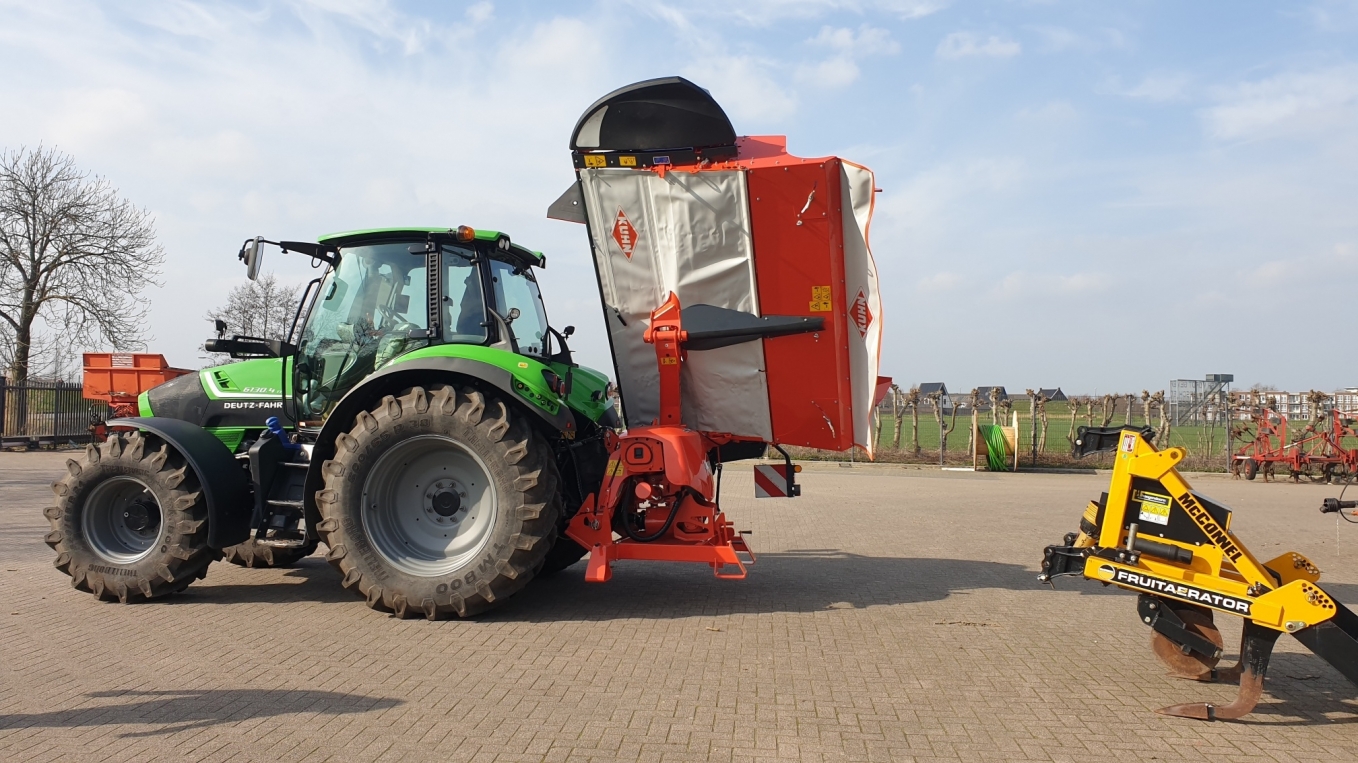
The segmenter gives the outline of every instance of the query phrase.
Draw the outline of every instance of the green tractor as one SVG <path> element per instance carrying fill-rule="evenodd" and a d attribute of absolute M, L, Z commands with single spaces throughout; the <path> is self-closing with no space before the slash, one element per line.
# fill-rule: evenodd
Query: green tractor
<path fill-rule="evenodd" d="M 178 378 L 141 393 L 138 417 L 110 421 L 111 435 L 67 463 L 68 474 L 52 486 L 58 502 L 46 510 L 57 565 L 79 590 L 124 602 L 153 599 L 183 590 L 219 558 L 251 566 L 286 566 L 312 553 L 322 541 L 342 583 L 374 608 L 404 617 L 470 616 L 502 602 L 536 576 L 556 572 L 580 560 L 587 551 L 563 534 L 569 515 L 602 480 L 607 462 L 603 433 L 620 425 L 606 375 L 574 364 L 567 342 L 573 330 L 550 327 L 535 277 L 546 259 L 498 232 L 461 227 L 363 230 L 329 235 L 314 243 L 248 239 L 239 254 L 254 279 L 266 244 L 311 258 L 325 273 L 306 287 L 289 342 L 220 334 L 205 346 L 239 361 Z"/>

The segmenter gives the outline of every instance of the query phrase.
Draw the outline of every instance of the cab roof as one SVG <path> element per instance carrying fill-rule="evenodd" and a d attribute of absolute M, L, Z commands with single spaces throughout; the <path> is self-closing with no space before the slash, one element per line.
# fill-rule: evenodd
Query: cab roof
<path fill-rule="evenodd" d="M 417 227 L 411 226 L 364 229 L 325 234 L 317 238 L 319 243 L 335 247 L 346 247 L 376 241 L 409 238 L 413 240 L 424 240 L 429 233 L 455 234 L 456 229 L 447 227 Z M 490 242 L 505 241 L 509 251 L 525 259 L 539 267 L 545 267 L 546 261 L 543 252 L 531 250 L 510 241 L 508 235 L 499 231 L 480 229 L 475 229 L 475 240 Z"/>

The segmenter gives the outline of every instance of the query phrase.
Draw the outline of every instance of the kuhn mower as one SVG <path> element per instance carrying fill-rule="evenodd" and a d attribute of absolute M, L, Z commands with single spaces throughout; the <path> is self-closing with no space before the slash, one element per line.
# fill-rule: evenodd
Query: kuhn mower
<path fill-rule="evenodd" d="M 308 257 L 325 270 L 306 290 L 288 341 L 221 335 L 206 346 L 240 361 L 173 379 L 140 394 L 135 417 L 112 420 L 106 442 L 90 446 L 55 485 L 47 540 L 75 588 L 125 603 L 181 591 L 221 557 L 256 566 L 289 565 L 324 543 L 344 585 L 373 607 L 404 617 L 470 616 L 504 602 L 535 576 L 558 571 L 589 555 L 588 580 L 605 582 L 619 559 L 705 562 L 720 577 L 743 577 L 752 554 L 719 507 L 721 465 L 789 444 L 832 449 L 871 448 L 869 426 L 882 313 L 866 236 L 874 192 L 871 172 L 837 158 L 801 159 L 786 154 L 782 137 L 739 138 L 712 97 L 688 81 L 672 77 L 622 88 L 590 107 L 571 136 L 577 180 L 549 214 L 586 224 L 627 422 L 623 430 L 604 374 L 576 365 L 566 342 L 574 330 L 549 325 L 535 276 L 547 259 L 498 232 L 462 226 L 367 229 L 324 236 L 314 242 L 247 240 L 239 254 L 254 279 L 267 246 Z M 795 468 L 784 456 L 784 494 L 796 495 Z"/>

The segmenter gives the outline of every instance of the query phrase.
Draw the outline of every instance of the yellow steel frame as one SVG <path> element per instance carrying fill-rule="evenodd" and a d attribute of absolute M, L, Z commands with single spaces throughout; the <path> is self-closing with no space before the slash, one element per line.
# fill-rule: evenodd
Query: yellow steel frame
<path fill-rule="evenodd" d="M 1227 527 L 1220 527 L 1193 494 L 1191 486 L 1175 469 L 1187 452 L 1176 446 L 1159 452 L 1136 431 L 1124 430 L 1117 448 L 1112 478 L 1097 539 L 1081 534 L 1075 545 L 1125 549 L 1128 540 L 1124 525 L 1132 500 L 1132 481 L 1135 476 L 1159 481 L 1209 538 L 1209 544 L 1194 545 L 1138 533 L 1139 538 L 1189 549 L 1193 555 L 1191 564 L 1176 563 L 1143 553 L 1133 565 L 1094 555 L 1087 557 L 1084 577 L 1140 592 L 1147 591 L 1115 581 L 1117 569 L 1160 581 L 1164 586 L 1154 593 L 1243 617 L 1241 612 L 1189 596 L 1185 585 L 1250 604 L 1248 618 L 1261 626 L 1291 633 L 1332 618 L 1336 611 L 1334 602 L 1316 586 L 1321 571 L 1303 555 L 1292 551 L 1261 563 Z M 1091 503 L 1084 516 L 1093 525 L 1098 507 Z"/>

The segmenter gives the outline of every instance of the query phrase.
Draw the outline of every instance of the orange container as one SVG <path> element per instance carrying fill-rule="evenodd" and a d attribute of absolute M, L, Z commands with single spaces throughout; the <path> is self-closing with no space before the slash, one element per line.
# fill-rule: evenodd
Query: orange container
<path fill-rule="evenodd" d="M 112 403 L 122 403 L 135 402 L 139 394 L 172 379 L 193 372 L 188 369 L 170 367 L 163 355 L 146 353 L 83 353 L 83 394 L 86 399 L 102 400 Z"/>

